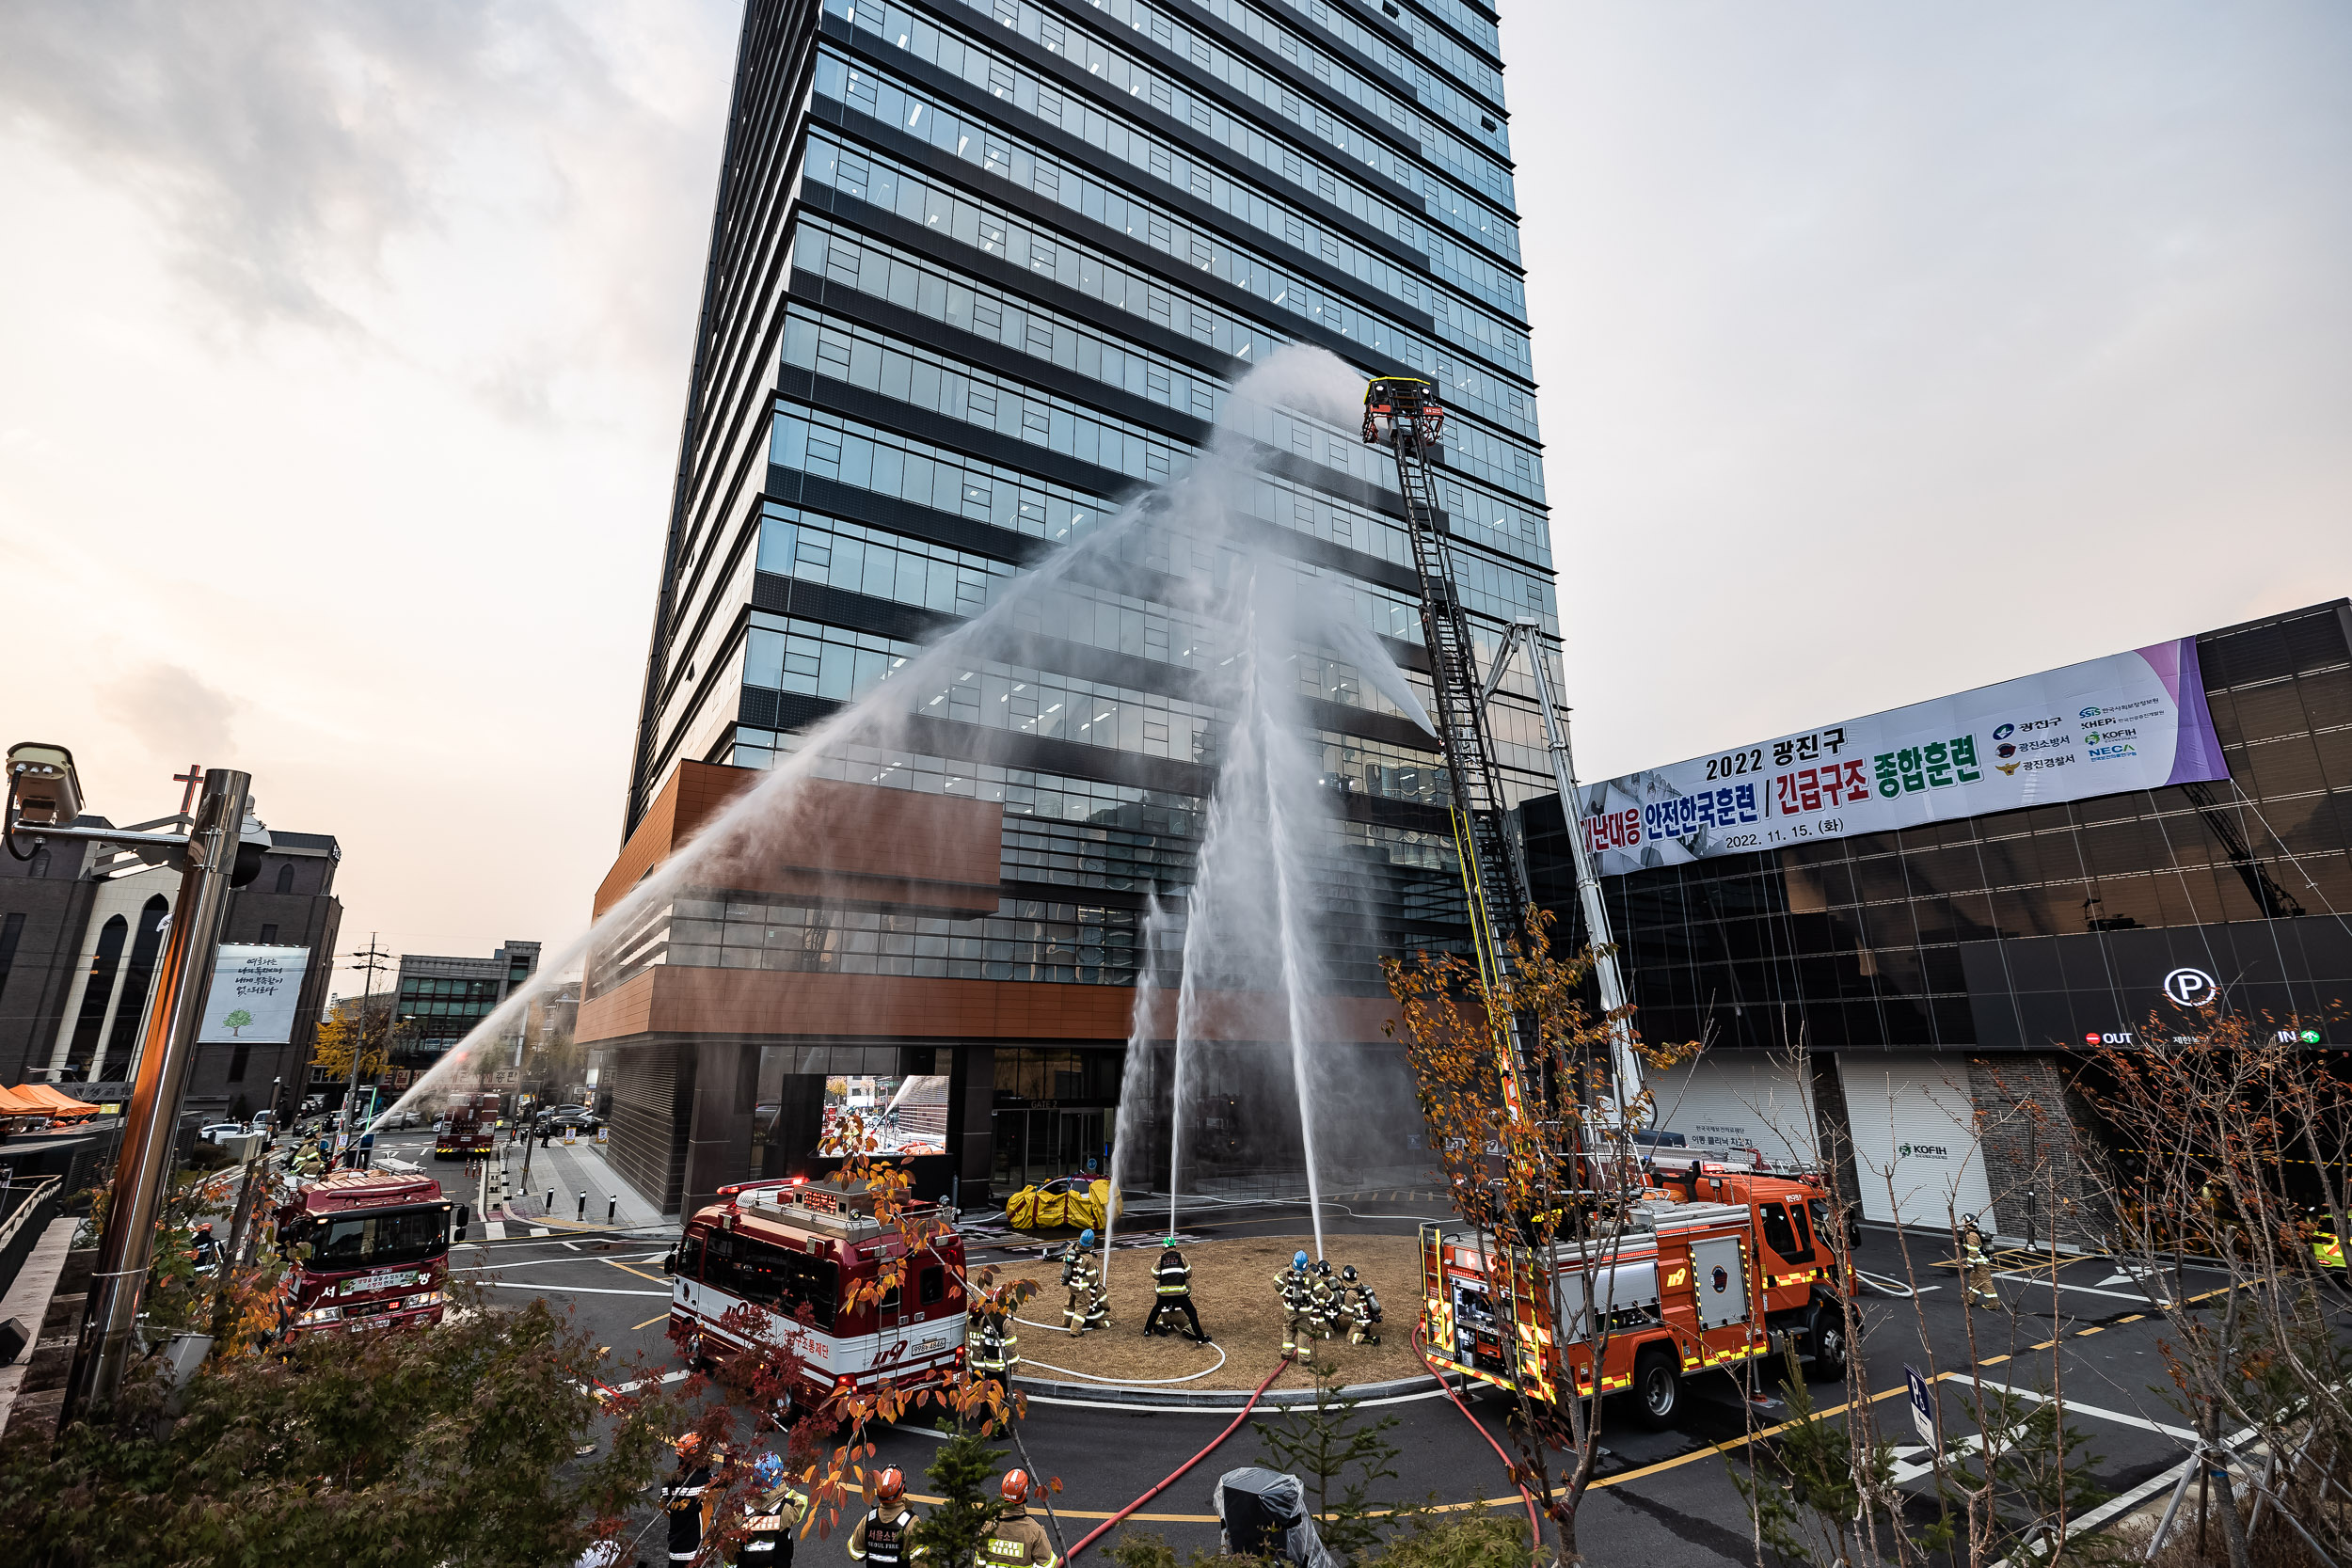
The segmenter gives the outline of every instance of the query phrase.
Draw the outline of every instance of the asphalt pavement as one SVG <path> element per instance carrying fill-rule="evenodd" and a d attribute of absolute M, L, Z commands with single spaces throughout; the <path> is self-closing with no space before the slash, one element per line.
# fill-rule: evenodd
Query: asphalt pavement
<path fill-rule="evenodd" d="M 1931 1379 L 1947 1451 L 1960 1452 L 1976 1433 L 1967 1401 L 1972 1379 L 2033 1399 L 2061 1396 L 2069 1422 L 2089 1436 L 2090 1475 L 2106 1493 L 2122 1493 L 2185 1457 L 2184 1418 L 2160 1396 L 2167 1384 L 2157 1342 L 2165 1319 L 2139 1280 L 2108 1259 L 2003 1254 L 1999 1275 L 2003 1310 L 1965 1309 L 1947 1238 L 1914 1232 L 1908 1243 L 1923 1290 L 1914 1300 L 1863 1297 L 1862 1381 L 1878 1432 L 1899 1443 L 1897 1477 L 1917 1498 L 1932 1497 L 1932 1452 L 1917 1439 L 1905 1396 L 1907 1365 Z M 1682 1415 L 1668 1431 L 1645 1431 L 1615 1404 L 1603 1409 L 1604 1462 L 1579 1527 L 1586 1551 L 1606 1560 L 1703 1568 L 1754 1561 L 1748 1517 L 1731 1478 L 1750 1433 L 1789 1418 L 1785 1400 L 1751 1406 L 1730 1373 L 1692 1378 Z M 478 1221 L 452 1269 L 518 1303 L 540 1295 L 594 1329 L 615 1379 L 686 1375 L 664 1335 L 670 1284 L 659 1268 L 676 1228 L 549 1230 L 490 1240 Z M 1126 1405 L 1113 1396 L 1097 1402 L 1032 1398 L 1021 1433 L 1034 1468 L 1064 1482 L 1055 1508 L 1069 1542 L 1152 1486 L 1224 1430 L 1233 1413 Z M 1434 1499 L 1457 1508 L 1512 1496 L 1502 1460 L 1435 1382 L 1360 1407 L 1395 1422 L 1396 1476 L 1375 1482 L 1372 1496 L 1383 1506 Z M 1133 1518 L 1133 1528 L 1162 1531 L 1179 1550 L 1216 1545 L 1210 1494 L 1217 1473 L 1263 1459 L 1253 1423 L 1287 1418 L 1263 1413 Z M 1425 1195 L 1353 1195 L 1326 1207 L 1326 1235 L 1410 1232 L 1422 1215 L 1443 1217 Z M 1193 1208 L 1179 1217 L 1187 1237 L 1310 1230 L 1303 1205 L 1252 1204 Z M 918 1495 L 941 1433 L 912 1423 L 876 1434 L 881 1463 L 900 1465 Z M 971 1236 L 973 1262 L 997 1261 L 1015 1278 L 1025 1261 L 1048 1277 L 1041 1248 L 999 1230 Z M 1857 1257 L 1864 1269 L 1899 1278 L 1906 1271 L 1891 1228 L 1870 1227 Z M 1476 1424 L 1509 1450 L 1505 1398 L 1476 1386 L 1464 1397 Z M 803 1544 L 804 1561 L 848 1560 L 840 1533 Z M 1844 1412 L 1846 1386 L 1817 1383 L 1810 1391 L 1821 1410 Z M 2218 1273 L 2179 1309 L 2217 1310 Z M 1164 1212 L 1136 1214 L 1133 1233 L 1147 1243 L 1166 1226 Z M 1272 1368 L 1233 1366 L 1218 1382 L 1251 1387 Z M 436 1169 L 426 1144 L 421 1164 L 454 1192 L 466 1179 L 453 1164 Z M 1390 1331 L 1407 1332 L 1412 1307 L 1397 1303 Z M 1028 1333 L 1023 1348 L 1050 1354 L 1051 1335 Z M 1275 1386 L 1309 1386 L 1304 1370 L 1292 1369 Z M 1112 1332 L 1133 1332 L 1131 1311 Z"/>

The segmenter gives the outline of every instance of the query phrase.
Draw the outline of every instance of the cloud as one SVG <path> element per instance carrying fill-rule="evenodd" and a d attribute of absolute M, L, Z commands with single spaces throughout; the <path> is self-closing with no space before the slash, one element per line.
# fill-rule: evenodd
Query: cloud
<path fill-rule="evenodd" d="M 225 758 L 231 748 L 231 721 L 246 705 L 210 686 L 189 671 L 170 663 L 151 663 L 98 689 L 98 711 L 126 728 L 153 753 L 169 757 L 186 756 L 194 762 Z"/>

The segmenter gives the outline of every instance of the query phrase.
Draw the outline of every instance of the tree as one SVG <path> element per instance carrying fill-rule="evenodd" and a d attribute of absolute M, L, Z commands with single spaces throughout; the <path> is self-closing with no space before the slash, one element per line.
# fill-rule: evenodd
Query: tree
<path fill-rule="evenodd" d="M 218 1354 L 175 1391 L 151 1361 L 134 1372 L 114 1403 L 50 1437 L 27 1428 L 0 1446 L 0 1507 L 10 1520 L 11 1560 L 34 1568 L 232 1562 L 533 1568 L 573 1559 L 595 1539 L 614 1534 L 666 1455 L 664 1395 L 599 1400 L 593 1386 L 602 1360 L 593 1337 L 535 1301 L 518 1311 L 490 1310 L 474 1289 L 459 1285 L 453 1314 L 437 1327 L 305 1338 L 260 1354 Z M 577 1448 L 596 1439 L 597 1457 L 576 1459 Z"/>
<path fill-rule="evenodd" d="M 1324 1544 L 1341 1559 L 1354 1560 L 1380 1540 L 1380 1529 L 1373 1521 L 1368 1491 L 1375 1481 L 1398 1475 L 1392 1464 L 1402 1451 L 1384 1435 L 1400 1422 L 1394 1416 L 1369 1419 L 1356 1415 L 1358 1401 L 1341 1395 L 1337 1363 L 1309 1363 L 1316 1384 L 1313 1405 L 1280 1407 L 1278 1416 L 1253 1423 L 1269 1468 L 1302 1471 Z"/>
<path fill-rule="evenodd" d="M 331 1081 L 349 1081 L 354 1050 L 363 1050 L 359 1077 L 363 1083 L 376 1078 L 388 1066 L 394 1024 L 389 995 L 380 999 L 382 1005 L 366 1008 L 363 1020 L 361 1003 L 349 1000 L 337 1005 L 318 1026 L 311 1060 Z"/>
<path fill-rule="evenodd" d="M 223 1017 L 222 1023 L 235 1036 L 246 1026 L 249 1026 L 254 1021 L 248 1009 L 237 1008 Z"/>
<path fill-rule="evenodd" d="M 2083 1157 L 2113 1207 L 2119 1255 L 2170 1320 L 2161 1345 L 2175 1406 L 2188 1418 L 2204 1452 L 2221 1538 L 2233 1568 L 2248 1568 L 2256 1529 L 2273 1520 L 2338 1562 L 2352 1560 L 2352 1494 L 2341 1481 L 2352 1458 L 2352 1358 L 2338 1326 L 2352 1295 L 2344 1277 L 2321 1268 L 2314 1243 L 2348 1239 L 2346 1177 L 2352 1170 L 2352 1082 L 2322 1053 L 2306 1048 L 2319 1037 L 2301 1021 L 2223 1013 L 2219 1006 L 2150 1017 L 2136 1044 L 2103 1046 L 2080 1085 L 2112 1135 L 2113 1148 L 2085 1146 Z M 2225 1459 L 2259 1446 L 2270 1458 L 2235 1470 Z M 2206 1535 L 2205 1497 L 2201 1490 L 2195 1529 Z M 2241 1487 L 2254 1493 L 2244 1517 L 2237 1507 Z"/>
<path fill-rule="evenodd" d="M 1513 939 L 1505 975 L 1490 976 L 1468 958 L 1421 954 L 1413 963 L 1383 959 L 1388 982 L 1403 1016 L 1389 1031 L 1404 1037 L 1431 1149 L 1461 1217 L 1474 1228 L 1503 1313 L 1515 1314 L 1522 1343 L 1550 1348 L 1505 1358 L 1512 1400 L 1513 1477 L 1560 1529 L 1560 1559 L 1580 1561 L 1575 1519 L 1600 1454 L 1601 1402 L 1579 1397 L 1579 1384 L 1604 1361 L 1613 1314 L 1593 1309 L 1594 1273 L 1613 1266 L 1628 1233 L 1629 1210 L 1645 1183 L 1638 1164 L 1587 1139 L 1610 1087 L 1608 1065 L 1614 1029 L 1630 1030 L 1629 1009 L 1616 1015 L 1597 1014 L 1584 1000 L 1593 955 L 1562 959 L 1549 948 L 1549 915 L 1538 911 L 1522 936 Z M 1557 1243 L 1581 1248 L 1591 1268 L 1564 1276 L 1548 1262 Z M 1644 1047 L 1635 1048 L 1660 1068 L 1695 1053 L 1698 1046 Z M 1564 1474 L 1552 1474 L 1553 1451 L 1563 1454 Z"/>
<path fill-rule="evenodd" d="M 912 1544 L 938 1568 L 970 1568 L 987 1540 L 992 1524 L 1004 1513 L 1000 1499 L 991 1496 L 991 1483 L 1005 1454 L 971 1433 L 960 1433 L 947 1440 L 925 1473 L 942 1499 L 912 1531 Z"/>

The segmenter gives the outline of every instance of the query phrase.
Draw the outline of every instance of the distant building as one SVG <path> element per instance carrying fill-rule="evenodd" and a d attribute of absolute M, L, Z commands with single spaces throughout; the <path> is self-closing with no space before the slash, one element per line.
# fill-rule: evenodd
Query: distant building
<path fill-rule="evenodd" d="M 402 958 L 393 992 L 395 1031 L 390 1064 L 393 1087 L 405 1088 L 415 1075 L 428 1070 L 538 970 L 542 943 L 510 939 L 486 958 L 409 954 Z M 511 1054 L 494 1062 L 485 1059 L 480 1066 L 492 1070 L 514 1066 Z M 519 1039 L 524 1021 L 518 1018 L 511 1033 Z"/>
<path fill-rule="evenodd" d="M 176 868 L 151 866 L 96 843 L 46 843 L 25 862 L 0 855 L 0 1081 L 75 1083 L 101 1098 L 120 1091 L 132 1074 L 153 996 L 156 969 L 181 883 Z M 289 947 L 309 954 L 292 1037 L 284 1041 L 248 1040 L 200 1045 L 191 1068 L 185 1107 L 216 1115 L 246 1115 L 266 1105 L 273 1080 L 296 1080 L 311 1051 L 342 909 L 332 889 L 341 851 L 333 835 L 275 831 L 257 880 L 230 895 L 221 933 L 222 943 Z M 85 815 L 78 827 L 112 828 L 105 817 Z M 175 818 L 142 826 L 168 830 Z"/>

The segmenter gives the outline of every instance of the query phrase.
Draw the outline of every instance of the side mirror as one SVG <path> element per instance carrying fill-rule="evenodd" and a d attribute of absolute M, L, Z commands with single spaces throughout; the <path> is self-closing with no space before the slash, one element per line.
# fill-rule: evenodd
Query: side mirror
<path fill-rule="evenodd" d="M 453 1221 L 453 1240 L 460 1241 L 464 1239 L 470 1223 L 470 1210 L 469 1205 L 460 1204 L 455 1207 Z"/>
<path fill-rule="evenodd" d="M 674 1247 L 662 1257 L 661 1271 L 665 1275 L 674 1277 L 676 1272 L 677 1249 Z"/>

